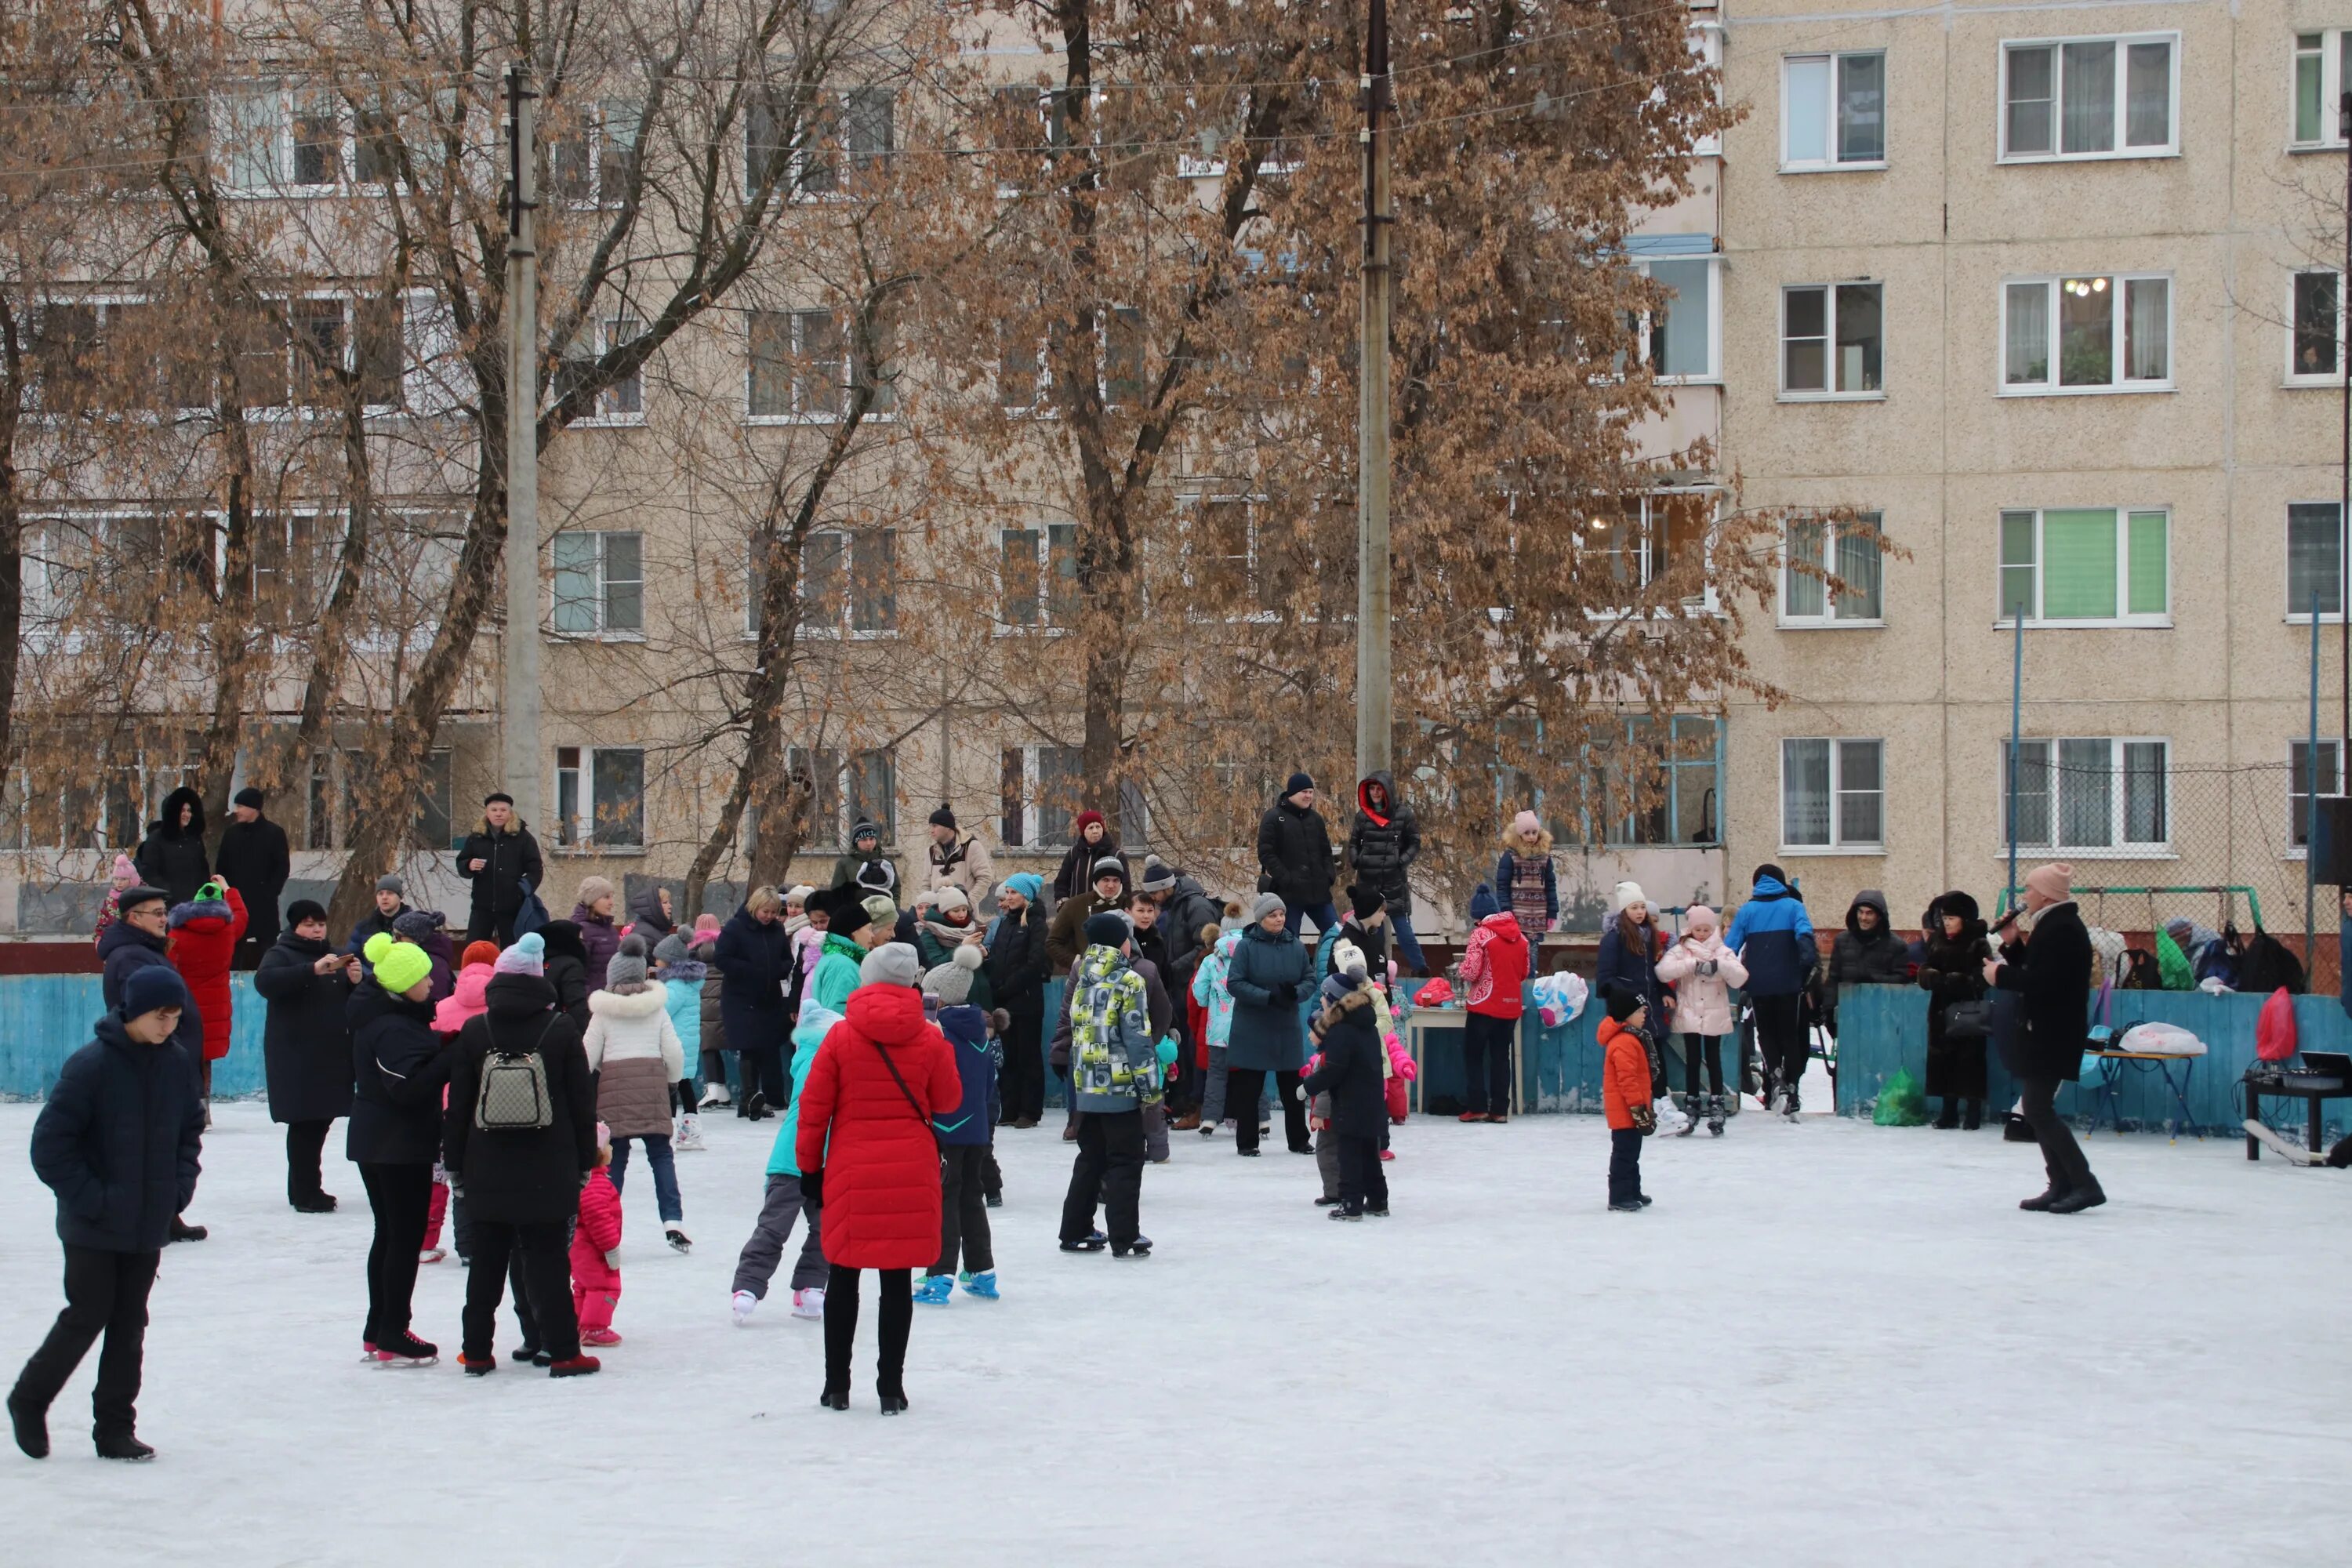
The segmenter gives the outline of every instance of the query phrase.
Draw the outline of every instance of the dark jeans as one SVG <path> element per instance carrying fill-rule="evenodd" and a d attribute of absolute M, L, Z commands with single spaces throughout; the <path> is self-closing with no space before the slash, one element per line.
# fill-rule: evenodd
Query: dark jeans
<path fill-rule="evenodd" d="M 1286 931 L 1294 935 L 1300 934 L 1301 916 L 1313 919 L 1318 936 L 1333 929 L 1339 922 L 1334 902 L 1328 898 L 1318 903 L 1300 904 L 1285 901 Z"/>
<path fill-rule="evenodd" d="M 632 1138 L 644 1144 L 646 1160 L 653 1172 L 659 1216 L 666 1226 L 682 1223 L 682 1202 L 675 1171 L 675 1157 L 669 1134 L 637 1134 L 612 1139 L 613 1155 L 608 1173 L 616 1194 L 622 1190 L 629 1160 L 629 1147 Z M 778 1104 L 776 1109 L 781 1113 L 784 1106 Z"/>
<path fill-rule="evenodd" d="M 67 1302 L 44 1341 L 26 1364 L 9 1398 L 16 1403 L 45 1413 L 95 1341 L 104 1335 L 92 1401 L 95 1436 L 100 1438 L 134 1434 L 136 1398 L 141 1387 L 144 1331 L 148 1322 L 147 1302 L 159 1266 L 160 1251 L 119 1252 L 64 1244 L 64 1287 Z"/>
<path fill-rule="evenodd" d="M 578 1322 L 571 1293 L 568 1249 L 570 1225 L 565 1221 L 515 1223 L 478 1221 L 474 1226 L 474 1249 L 468 1269 L 462 1336 L 463 1352 L 468 1360 L 488 1360 L 493 1356 L 497 1310 L 505 1293 L 511 1266 L 519 1275 L 518 1292 L 529 1298 L 531 1320 L 524 1325 L 525 1340 L 560 1362 L 580 1354 Z"/>
<path fill-rule="evenodd" d="M 1083 1112 L 1078 1115 L 1077 1151 L 1063 1209 L 1060 1239 L 1067 1243 L 1084 1240 L 1093 1230 L 1098 1194 L 1105 1212 L 1106 1230 L 1113 1246 L 1130 1246 L 1139 1234 L 1140 1184 L 1145 1160 L 1145 1140 L 1140 1110 L 1120 1112 Z"/>
<path fill-rule="evenodd" d="M 1004 1121 L 1038 1121 L 1042 1117 L 1045 1089 L 1045 1068 L 1042 1044 L 1042 1014 L 1012 1015 L 1004 1038 L 1004 1061 L 999 1083 Z"/>
<path fill-rule="evenodd" d="M 1640 1157 L 1643 1138 L 1637 1129 L 1611 1129 L 1611 1157 L 1608 1177 L 1608 1201 L 1612 1204 L 1637 1202 L 1641 1196 Z"/>
<path fill-rule="evenodd" d="M 740 1091 L 736 1098 L 736 1115 L 747 1118 L 753 1091 L 762 1094 L 769 1110 L 781 1114 L 790 1103 L 781 1045 L 740 1048 Z"/>
<path fill-rule="evenodd" d="M 1765 1075 L 1765 1091 L 1769 1095 L 1775 1088 L 1785 1087 L 1794 1097 L 1804 1072 L 1810 1053 L 1801 1019 L 1801 995 L 1790 995 L 1749 998 L 1755 1016 L 1758 1043 Z"/>
<path fill-rule="evenodd" d="M 359 1168 L 375 1223 L 367 1265 L 369 1307 L 362 1339 L 376 1344 L 408 1331 L 411 1321 L 411 1302 L 428 1218 L 433 1184 L 431 1164 L 362 1163 Z"/>
<path fill-rule="evenodd" d="M 470 914 L 466 941 L 467 944 L 478 941 L 493 941 L 503 949 L 513 944 L 512 924 L 516 911 L 511 910 L 492 919 L 478 911 Z"/>
<path fill-rule="evenodd" d="M 961 1252 L 963 1268 L 975 1274 L 993 1270 L 992 1242 L 985 1201 L 992 1149 L 986 1144 L 945 1145 L 941 1150 L 943 1173 L 940 1254 L 930 1274 L 955 1274 Z"/>
<path fill-rule="evenodd" d="M 1682 1037 L 1685 1058 L 1687 1092 L 1693 1095 L 1699 1093 L 1701 1082 L 1701 1062 L 1705 1064 L 1710 1093 L 1720 1095 L 1726 1090 L 1720 1051 L 1722 1036 L 1706 1036 L 1686 1032 Z"/>
<path fill-rule="evenodd" d="M 2053 1078 L 2028 1078 L 2021 1081 L 2022 1115 L 2034 1133 L 2044 1158 L 2051 1193 L 2062 1196 L 2079 1188 L 2097 1187 L 2086 1158 L 2067 1122 L 2055 1112 L 2054 1100 L 2061 1081 Z"/>
<path fill-rule="evenodd" d="M 1252 1110 L 1260 1106 L 1267 1072 L 1264 1069 L 1228 1068 L 1226 1113 L 1235 1119 L 1237 1149 L 1256 1149 L 1259 1145 L 1258 1118 Z M 1294 1152 L 1308 1152 L 1311 1146 L 1307 1122 L 1307 1109 L 1296 1093 L 1301 1076 L 1297 1071 L 1275 1071 L 1276 1097 L 1282 1110 L 1287 1146 Z"/>
<path fill-rule="evenodd" d="M 1465 1077 L 1465 1110 L 1469 1113 L 1507 1115 L 1510 1111 L 1514 1048 L 1519 1020 L 1471 1013 L 1465 1015 L 1463 1045 Z"/>
<path fill-rule="evenodd" d="M 289 1202 L 322 1196 L 322 1152 L 332 1121 L 322 1120 L 287 1123 L 286 1144 L 288 1168 L 288 1195 Z"/>
<path fill-rule="evenodd" d="M 835 1263 L 830 1268 L 824 1309 L 825 1387 L 845 1392 L 849 1386 L 852 1357 L 860 1307 L 860 1270 Z M 905 1355 L 912 1321 L 911 1269 L 877 1269 L 879 1281 L 879 1344 L 877 1361 L 877 1388 L 889 1393 L 902 1393 Z"/>
<path fill-rule="evenodd" d="M 1412 925 L 1409 914 L 1401 911 L 1396 903 L 1388 905 L 1389 923 L 1393 933 L 1393 948 L 1402 972 L 1409 973 L 1416 972 L 1425 973 L 1427 968 L 1425 956 Z M 1384 985 L 1386 977 L 1381 977 Z"/>
<path fill-rule="evenodd" d="M 1351 1214 L 1369 1209 L 1384 1212 L 1389 1206 L 1389 1195 L 1384 1169 L 1379 1158 L 1379 1138 L 1375 1136 L 1342 1136 L 1339 1138 L 1339 1194 L 1342 1209 Z"/>

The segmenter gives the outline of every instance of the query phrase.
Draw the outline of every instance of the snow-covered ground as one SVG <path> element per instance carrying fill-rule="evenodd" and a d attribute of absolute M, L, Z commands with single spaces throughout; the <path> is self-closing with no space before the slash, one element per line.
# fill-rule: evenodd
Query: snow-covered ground
<path fill-rule="evenodd" d="M 1640 1217 L 1604 1213 L 1605 1130 L 1598 1117 L 1532 1117 L 1500 1129 L 1422 1121 L 1398 1131 L 1393 1220 L 1336 1226 L 1313 1208 L 1314 1168 L 1274 1143 L 1254 1163 L 1190 1133 L 1144 1183 L 1149 1262 L 1059 1255 L 1054 1229 L 1069 1160 L 1055 1127 L 1001 1138 L 1008 1201 L 994 1215 L 1005 1299 L 917 1311 L 906 1418 L 876 1418 L 868 1321 L 851 1413 L 819 1410 L 820 1332 L 771 1303 L 749 1329 L 729 1323 L 728 1279 L 758 1201 L 771 1130 L 712 1117 L 709 1152 L 679 1156 L 693 1255 L 662 1247 L 643 1168 L 632 1170 L 620 1331 L 602 1376 L 562 1384 L 510 1366 L 476 1382 L 454 1365 L 462 1278 L 454 1260 L 423 1271 L 416 1325 L 448 1358 L 430 1371 L 373 1371 L 357 1361 L 368 1218 L 359 1182 L 331 1142 L 338 1215 L 299 1216 L 283 1204 L 281 1142 L 258 1104 L 222 1106 L 194 1214 L 213 1239 L 170 1249 L 155 1292 L 141 1427 L 162 1458 L 137 1468 L 96 1461 L 86 1442 L 89 1363 L 51 1413 L 57 1456 L 40 1466 L 0 1449 L 0 1559 L 14 1568 L 303 1564 L 1065 1563 L 2213 1564 L 2341 1562 L 2352 1544 L 2352 1345 L 2342 1333 L 2352 1176 L 2244 1161 L 2238 1141 L 2095 1140 L 2111 1205 L 2071 1221 L 2016 1210 L 2041 1178 L 2032 1151 L 1980 1134 L 1740 1117 L 1724 1140 L 1651 1141 L 1643 1163 L 1656 1207 Z M 0 1361 L 27 1354 L 59 1302 L 49 1199 L 15 1152 L 0 1162 Z M 0 1150 L 22 1151 L 36 1108 L 0 1105 Z"/>

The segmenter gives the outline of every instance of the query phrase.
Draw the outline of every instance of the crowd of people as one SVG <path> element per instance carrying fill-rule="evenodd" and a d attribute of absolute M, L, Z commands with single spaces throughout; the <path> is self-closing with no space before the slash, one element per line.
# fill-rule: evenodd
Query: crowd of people
<path fill-rule="evenodd" d="M 1237 1156 L 1255 1159 L 1278 1114 L 1287 1152 L 1315 1158 L 1320 1205 L 1340 1223 L 1391 1215 L 1389 1166 L 1418 1064 L 1401 1040 L 1407 981 L 1428 967 L 1409 916 L 1420 832 L 1386 773 L 1360 781 L 1343 863 L 1302 772 L 1264 815 L 1255 895 L 1224 900 L 1153 855 L 1138 868 L 1098 813 L 1082 813 L 1051 886 L 1030 871 L 996 879 L 990 851 L 943 806 L 931 816 L 924 866 L 904 873 L 875 823 L 860 822 L 827 887 L 753 888 L 729 919 L 684 917 L 659 886 L 620 904 L 609 880 L 583 877 L 568 919 L 545 919 L 541 848 L 500 793 L 457 854 L 472 897 L 463 936 L 388 875 L 341 947 L 315 900 L 285 903 L 286 839 L 247 790 L 215 861 L 205 858 L 201 801 L 177 791 L 135 858 L 119 859 L 97 935 L 106 1012 L 38 1117 L 33 1163 L 57 1195 L 68 1305 L 6 1399 L 19 1447 L 46 1455 L 47 1406 L 89 1345 L 103 1336 L 94 1433 L 101 1455 L 145 1458 L 133 1418 L 147 1298 L 163 1246 L 206 1237 L 190 1219 L 209 1101 L 208 1064 L 227 1052 L 230 969 L 241 947 L 255 962 L 270 1115 L 285 1127 L 287 1202 L 299 1213 L 330 1213 L 322 1150 L 339 1118 L 372 1215 L 361 1354 L 385 1368 L 433 1365 L 440 1348 L 413 1331 L 418 1270 L 446 1259 L 445 1225 L 467 1279 L 457 1363 L 471 1377 L 498 1371 L 497 1317 L 510 1303 L 519 1335 L 507 1361 L 568 1378 L 599 1372 L 623 1294 L 624 1191 L 634 1149 L 649 1168 L 663 1241 L 690 1250 L 677 1153 L 703 1148 L 699 1112 L 779 1121 L 755 1217 L 731 1278 L 732 1321 L 751 1321 L 801 1227 L 790 1283 L 792 1315 L 823 1321 L 825 1408 L 847 1409 L 865 1271 L 877 1275 L 876 1401 L 886 1415 L 908 1409 L 904 1367 L 915 1306 L 999 1298 L 990 1213 L 1004 1201 L 995 1137 L 1041 1126 L 1047 1069 L 1062 1081 L 1073 1163 L 1057 1229 L 1062 1252 L 1143 1259 L 1143 1173 L 1171 1157 L 1171 1132 L 1231 1133 Z M 1986 1094 L 1986 996 L 2016 994 L 2021 1120 L 2043 1148 L 2050 1186 L 2023 1207 L 2071 1214 L 2105 1199 L 2053 1100 L 2082 1056 L 2089 948 L 2061 865 L 2032 872 L 2021 912 L 1990 931 L 1965 892 L 1940 897 L 1906 944 L 1874 891 L 1853 900 L 1826 964 L 1795 881 L 1768 863 L 1727 925 L 1694 907 L 1673 939 L 1636 883 L 1618 885 L 1596 958 L 1611 1210 L 1643 1210 L 1639 1152 L 1672 1088 L 1663 1043 L 1680 1036 L 1688 1121 L 1719 1135 L 1735 1101 L 1722 1051 L 1744 1008 L 1763 1060 L 1759 1101 L 1793 1117 L 1814 1024 L 1832 1027 L 1839 984 L 1916 984 L 1931 994 L 1928 1082 L 1948 1125 L 1979 1126 Z M 1512 822 L 1452 981 L 1465 1009 L 1463 1122 L 1507 1121 L 1524 996 L 1561 908 L 1549 834 L 1528 812 Z"/>

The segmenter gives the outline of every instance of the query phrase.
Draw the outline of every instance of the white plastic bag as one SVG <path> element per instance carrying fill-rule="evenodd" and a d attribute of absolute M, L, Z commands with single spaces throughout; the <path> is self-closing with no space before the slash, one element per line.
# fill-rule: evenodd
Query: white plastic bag
<path fill-rule="evenodd" d="M 1541 1020 L 1547 1027 L 1559 1027 L 1580 1016 L 1589 998 L 1589 986 L 1581 977 L 1571 973 L 1560 973 L 1538 978 L 1533 987 Z"/>
<path fill-rule="evenodd" d="M 2181 1026 L 2166 1022 L 2151 1021 L 2135 1026 L 2126 1031 L 2116 1044 L 2116 1049 L 2126 1053 L 2180 1058 L 2200 1057 L 2208 1054 L 2208 1047 L 2196 1035 Z"/>

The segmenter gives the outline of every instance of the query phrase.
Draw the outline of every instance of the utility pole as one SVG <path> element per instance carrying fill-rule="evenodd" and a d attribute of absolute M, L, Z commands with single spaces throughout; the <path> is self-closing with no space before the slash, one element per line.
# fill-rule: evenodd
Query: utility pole
<path fill-rule="evenodd" d="M 2341 487 L 2339 509 L 2339 642 L 2342 682 L 2338 768 L 2341 776 L 2348 761 L 2339 753 L 2352 742 L 2352 335 L 2347 335 L 2347 321 L 2352 321 L 2352 90 L 2347 90 L 2339 100 L 2339 132 L 2347 142 L 2345 268 L 2338 279 L 2335 330 L 2343 384 L 2341 409 Z M 2339 776 L 2339 788 L 2351 795 L 2352 788 L 2347 788 Z M 2314 769 L 2318 765 L 2315 752 L 2310 761 Z"/>
<path fill-rule="evenodd" d="M 535 218 L 535 102 L 527 62 L 516 61 L 508 69 L 509 163 L 509 235 L 507 268 L 507 530 L 505 538 L 506 620 L 503 650 L 502 786 L 514 799 L 516 815 L 526 822 L 539 822 L 544 761 L 541 753 L 538 576 L 537 362 Z"/>
<path fill-rule="evenodd" d="M 1361 87 L 1364 108 L 1363 146 L 1365 194 L 1360 351 L 1359 562 L 1357 692 L 1359 713 L 1356 750 L 1359 778 L 1391 766 L 1390 483 L 1391 395 L 1390 350 L 1392 296 L 1390 202 L 1392 100 L 1386 0 L 1370 0 Z"/>

